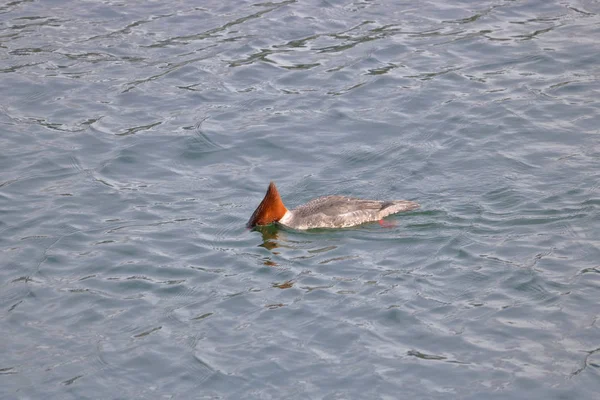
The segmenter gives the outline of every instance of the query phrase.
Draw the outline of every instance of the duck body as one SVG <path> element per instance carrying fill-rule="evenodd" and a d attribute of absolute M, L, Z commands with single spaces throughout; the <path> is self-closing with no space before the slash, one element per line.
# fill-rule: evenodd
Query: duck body
<path fill-rule="evenodd" d="M 320 197 L 313 200 L 292 210 L 288 210 L 283 204 L 274 183 L 271 182 L 264 198 L 248 222 L 247 226 L 266 225 L 275 222 L 288 227 L 301 230 L 320 228 L 344 228 L 381 220 L 387 216 L 401 212 L 409 211 L 418 208 L 419 204 L 411 201 L 401 200 L 388 201 L 368 200 L 335 195 Z"/>

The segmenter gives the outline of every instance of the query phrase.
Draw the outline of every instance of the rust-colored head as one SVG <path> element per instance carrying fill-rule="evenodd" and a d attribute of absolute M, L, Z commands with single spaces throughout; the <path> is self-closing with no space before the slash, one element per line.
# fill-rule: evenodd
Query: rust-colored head
<path fill-rule="evenodd" d="M 248 227 L 253 227 L 257 225 L 267 225 L 280 220 L 285 214 L 287 210 L 282 201 L 274 183 L 271 182 L 264 198 L 252 215 L 247 224 Z"/>

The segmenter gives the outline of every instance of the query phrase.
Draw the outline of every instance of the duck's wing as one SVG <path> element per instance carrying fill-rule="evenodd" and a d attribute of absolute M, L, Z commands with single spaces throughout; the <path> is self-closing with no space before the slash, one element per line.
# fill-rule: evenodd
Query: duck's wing
<path fill-rule="evenodd" d="M 293 210 L 299 221 L 308 226 L 349 227 L 367 222 L 379 220 L 389 215 L 404 211 L 408 211 L 420 207 L 417 203 L 406 201 L 386 201 L 368 200 L 338 196 L 325 196 L 313 200 Z"/>
<path fill-rule="evenodd" d="M 326 196 L 314 199 L 303 205 L 302 205 L 293 210 L 298 216 L 307 217 L 321 213 L 327 216 L 336 216 L 360 210 L 370 210 L 375 211 L 381 209 L 381 201 L 365 200 L 340 196 Z"/>

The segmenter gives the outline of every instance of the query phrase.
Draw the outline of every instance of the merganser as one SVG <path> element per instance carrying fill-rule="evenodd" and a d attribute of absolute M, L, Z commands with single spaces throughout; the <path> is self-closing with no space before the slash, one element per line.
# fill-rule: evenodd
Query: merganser
<path fill-rule="evenodd" d="M 283 203 L 274 182 L 271 182 L 264 198 L 252 215 L 247 224 L 249 228 L 259 225 L 267 225 L 275 222 L 288 227 L 301 230 L 317 228 L 345 228 L 368 222 L 378 221 L 389 215 L 415 209 L 419 207 L 418 203 L 403 200 L 391 201 L 366 200 L 335 195 L 316 198 L 292 210 L 288 210 Z"/>

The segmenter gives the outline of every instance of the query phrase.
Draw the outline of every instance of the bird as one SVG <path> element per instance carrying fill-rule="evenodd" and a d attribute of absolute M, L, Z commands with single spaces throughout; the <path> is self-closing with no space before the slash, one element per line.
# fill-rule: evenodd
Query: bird
<path fill-rule="evenodd" d="M 380 221 L 387 216 L 416 209 L 420 207 L 418 203 L 406 200 L 394 200 L 390 201 L 370 200 L 334 195 L 319 197 L 310 201 L 291 210 L 286 209 L 275 184 L 272 180 L 263 199 L 250 218 L 247 224 L 248 228 L 276 223 L 293 229 L 304 230 L 319 228 L 346 228 L 369 222 Z"/>

